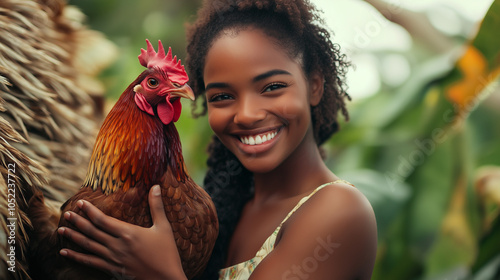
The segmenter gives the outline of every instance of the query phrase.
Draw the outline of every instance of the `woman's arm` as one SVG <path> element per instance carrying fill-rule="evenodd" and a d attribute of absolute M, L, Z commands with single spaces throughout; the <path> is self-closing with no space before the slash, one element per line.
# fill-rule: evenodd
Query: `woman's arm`
<path fill-rule="evenodd" d="M 371 206 L 361 192 L 351 186 L 343 184 L 336 184 L 325 187 L 313 196 L 287 220 L 282 229 L 282 237 L 278 236 L 277 244 L 272 252 L 260 263 L 252 274 L 250 279 L 267 280 L 273 279 L 288 280 L 311 279 L 319 280 L 326 279 L 346 280 L 351 279 L 370 279 L 375 260 L 377 245 L 377 234 L 375 217 Z"/>
<path fill-rule="evenodd" d="M 95 254 L 91 255 L 81 253 L 67 249 L 61 249 L 60 254 L 81 263 L 109 272 L 133 276 L 137 279 L 187 279 L 182 269 L 180 257 L 175 242 L 170 224 L 165 214 L 159 186 L 155 186 L 150 190 L 149 201 L 153 224 L 149 229 L 127 223 L 106 215 L 90 203 L 86 201 L 79 201 L 77 204 L 89 219 L 89 221 L 73 212 L 64 212 L 64 217 L 78 228 L 80 232 L 64 227 L 58 228 L 58 233 L 68 238 L 83 248 Z"/>

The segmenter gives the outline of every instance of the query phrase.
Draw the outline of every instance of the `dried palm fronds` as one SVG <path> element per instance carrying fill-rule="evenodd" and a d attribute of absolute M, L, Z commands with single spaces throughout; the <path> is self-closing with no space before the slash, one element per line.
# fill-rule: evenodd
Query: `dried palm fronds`
<path fill-rule="evenodd" d="M 30 228 L 30 223 L 25 213 L 27 202 L 35 191 L 43 191 L 48 204 L 56 207 L 63 202 L 79 188 L 84 178 L 94 139 L 103 114 L 101 96 L 104 89 L 93 77 L 113 60 L 116 52 L 114 46 L 99 33 L 88 29 L 81 23 L 84 17 L 76 8 L 67 6 L 63 0 L 1 0 L 0 5 L 0 170 L 2 176 L 0 180 L 0 212 L 2 216 L 0 236 L 1 279 L 25 279 L 29 277 L 24 261 L 28 243 L 27 232 Z M 9 218 L 15 218 L 17 229 L 15 233 L 16 258 L 16 273 L 8 272 L 9 248 L 7 242 L 10 232 L 7 226 L 10 222 Z M 12 213 L 8 207 L 8 200 L 15 191 L 16 203 Z"/>

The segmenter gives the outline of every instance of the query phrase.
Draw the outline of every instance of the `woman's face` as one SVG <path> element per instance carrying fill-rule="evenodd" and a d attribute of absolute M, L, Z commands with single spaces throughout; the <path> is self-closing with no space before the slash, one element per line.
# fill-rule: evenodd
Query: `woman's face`
<path fill-rule="evenodd" d="M 315 87 L 308 84 L 299 62 L 291 58 L 266 35 L 258 29 L 249 28 L 238 32 L 226 32 L 216 39 L 206 56 L 204 72 L 209 124 L 222 143 L 232 152 L 249 171 L 256 173 L 268 173 L 288 159 L 300 145 L 308 141 L 315 145 L 311 125 L 310 106 L 318 103 Z M 311 88 L 315 91 L 311 94 Z"/>

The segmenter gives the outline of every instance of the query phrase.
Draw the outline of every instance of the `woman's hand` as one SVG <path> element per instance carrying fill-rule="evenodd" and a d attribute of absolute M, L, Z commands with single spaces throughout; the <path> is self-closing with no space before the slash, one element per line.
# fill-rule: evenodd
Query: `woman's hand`
<path fill-rule="evenodd" d="M 145 228 L 122 221 L 106 215 L 89 202 L 81 200 L 77 204 L 90 220 L 84 218 L 73 212 L 65 212 L 63 217 L 77 227 L 80 232 L 64 227 L 58 228 L 58 233 L 71 240 L 96 255 L 89 255 L 66 249 L 61 249 L 60 254 L 76 261 L 114 274 L 134 276 L 138 279 L 187 279 L 182 269 L 181 262 L 177 249 L 170 224 L 165 214 L 159 186 L 153 186 L 149 195 L 149 201 L 153 224 L 151 228 Z"/>

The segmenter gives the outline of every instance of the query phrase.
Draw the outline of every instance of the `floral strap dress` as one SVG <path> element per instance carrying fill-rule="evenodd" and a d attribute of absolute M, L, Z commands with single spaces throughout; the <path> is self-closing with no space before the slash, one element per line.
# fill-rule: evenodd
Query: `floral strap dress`
<path fill-rule="evenodd" d="M 318 191 L 324 187 L 331 184 L 338 183 L 344 183 L 349 185 L 353 185 L 347 181 L 341 180 L 336 180 L 336 181 L 323 184 L 317 188 L 307 196 L 302 198 L 298 203 L 288 214 L 280 224 L 270 236 L 266 240 L 254 258 L 227 268 L 221 269 L 219 272 L 219 280 L 245 280 L 249 279 L 250 275 L 261 261 L 274 249 L 274 245 L 278 234 L 284 222 L 299 208 L 312 196 Z"/>

